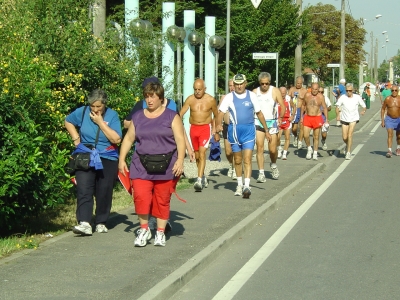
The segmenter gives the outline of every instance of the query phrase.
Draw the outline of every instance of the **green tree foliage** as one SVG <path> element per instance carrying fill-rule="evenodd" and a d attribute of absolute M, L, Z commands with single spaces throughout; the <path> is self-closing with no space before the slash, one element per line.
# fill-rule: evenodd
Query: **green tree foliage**
<path fill-rule="evenodd" d="M 336 10 L 333 5 L 319 3 L 315 6 L 308 7 L 304 11 L 305 22 L 311 26 L 311 32 L 309 36 L 303 40 L 303 67 L 309 67 L 321 80 L 330 82 L 332 71 L 326 64 L 340 62 L 341 41 L 341 12 Z M 356 20 L 348 14 L 346 14 L 345 21 L 345 60 L 349 74 L 357 72 L 360 61 L 364 60 L 365 52 L 362 48 L 363 44 L 366 42 L 365 37 L 366 32 L 361 26 L 360 21 Z M 346 70 L 346 77 L 348 75 Z"/>

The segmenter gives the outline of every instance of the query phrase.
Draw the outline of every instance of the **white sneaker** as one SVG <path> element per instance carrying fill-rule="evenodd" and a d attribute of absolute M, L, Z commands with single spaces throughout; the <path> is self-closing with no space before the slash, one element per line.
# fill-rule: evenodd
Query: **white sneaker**
<path fill-rule="evenodd" d="M 278 156 L 277 156 L 279 160 L 282 156 L 283 150 L 283 149 L 280 145 L 278 148 Z"/>
<path fill-rule="evenodd" d="M 196 181 L 194 184 L 194 188 L 196 192 L 201 192 L 203 188 L 202 182 L 200 181 Z"/>
<path fill-rule="evenodd" d="M 312 149 L 308 149 L 307 152 L 306 159 L 309 160 L 312 158 L 312 151 L 313 153 Z"/>
<path fill-rule="evenodd" d="M 208 181 L 206 177 L 204 177 L 204 181 L 202 182 L 202 186 L 203 188 L 207 188 L 208 186 Z"/>
<path fill-rule="evenodd" d="M 298 139 L 299 138 L 295 137 L 293 142 L 293 146 L 296 147 L 298 146 Z"/>
<path fill-rule="evenodd" d="M 107 233 L 108 231 L 107 227 L 103 224 L 97 224 L 96 227 L 95 231 L 99 233 Z"/>
<path fill-rule="evenodd" d="M 146 246 L 147 242 L 151 239 L 151 233 L 150 229 L 145 230 L 147 229 L 140 228 L 137 232 L 137 236 L 134 242 L 134 245 L 137 247 L 142 247 Z"/>
<path fill-rule="evenodd" d="M 297 147 L 299 150 L 302 149 L 302 142 L 300 141 L 298 141 L 298 146 Z"/>
<path fill-rule="evenodd" d="M 282 160 L 287 160 L 287 154 L 284 153 L 282 156 Z"/>
<path fill-rule="evenodd" d="M 250 197 L 251 193 L 251 188 L 246 186 L 244 186 L 243 191 L 242 197 L 246 199 L 248 199 Z"/>
<path fill-rule="evenodd" d="M 91 225 L 87 222 L 82 222 L 82 220 L 79 224 L 79 225 L 73 227 L 72 229 L 73 233 L 83 235 L 92 235 L 92 229 Z"/>
<path fill-rule="evenodd" d="M 336 124 L 336 126 L 341 126 L 341 122 L 339 121 L 337 121 Z"/>
<path fill-rule="evenodd" d="M 233 170 L 232 177 L 233 180 L 237 180 L 237 176 L 235 170 Z"/>
<path fill-rule="evenodd" d="M 327 145 L 325 141 L 326 140 L 321 140 L 322 148 L 323 150 L 327 150 Z"/>
<path fill-rule="evenodd" d="M 276 165 L 276 167 L 272 167 L 272 164 L 270 164 L 271 169 L 272 171 L 272 175 L 273 179 L 278 179 L 280 174 L 278 169 Z"/>
<path fill-rule="evenodd" d="M 155 246 L 163 246 L 163 248 L 166 244 L 166 240 L 165 235 L 163 231 L 157 231 L 155 236 L 154 245 Z"/>
<path fill-rule="evenodd" d="M 312 159 L 314 160 L 318 160 L 318 154 L 317 153 L 313 153 Z"/>
<path fill-rule="evenodd" d="M 350 160 L 351 158 L 351 153 L 349 152 L 347 152 L 345 158 L 346 160 Z"/>
<path fill-rule="evenodd" d="M 257 182 L 260 183 L 265 183 L 266 181 L 266 179 L 265 174 L 260 173 L 257 179 Z"/>
<path fill-rule="evenodd" d="M 242 196 L 242 194 L 243 186 L 239 186 L 239 184 L 237 187 L 234 195 L 237 196 Z"/>
<path fill-rule="evenodd" d="M 232 177 L 232 175 L 234 171 L 234 169 L 229 168 L 227 174 L 228 177 Z"/>

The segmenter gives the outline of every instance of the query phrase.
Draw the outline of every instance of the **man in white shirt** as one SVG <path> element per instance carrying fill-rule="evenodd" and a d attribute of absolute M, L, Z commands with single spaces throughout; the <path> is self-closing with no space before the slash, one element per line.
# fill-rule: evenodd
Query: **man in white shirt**
<path fill-rule="evenodd" d="M 360 116 L 359 113 L 359 106 L 364 108 L 360 115 L 364 115 L 366 111 L 366 106 L 360 95 L 354 94 L 353 91 L 353 84 L 349 83 L 346 86 L 346 94 L 341 96 L 336 103 L 336 113 L 338 113 L 340 107 L 340 120 L 342 127 L 342 134 L 343 140 L 346 144 L 345 153 L 345 159 L 350 161 L 351 157 L 352 138 L 355 126 L 359 121 Z"/>

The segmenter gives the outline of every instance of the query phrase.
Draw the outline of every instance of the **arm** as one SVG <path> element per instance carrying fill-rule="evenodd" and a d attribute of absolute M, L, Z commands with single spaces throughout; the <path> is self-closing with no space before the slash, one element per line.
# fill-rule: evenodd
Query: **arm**
<path fill-rule="evenodd" d="M 362 112 L 361 110 L 361 115 L 364 115 L 366 112 L 366 105 L 362 99 L 359 100 L 359 105 L 364 108 Z"/>
<path fill-rule="evenodd" d="M 184 114 L 187 112 L 190 107 L 190 96 L 185 100 L 184 104 L 179 113 L 180 117 L 183 118 Z"/>
<path fill-rule="evenodd" d="M 90 112 L 90 117 L 93 121 L 95 123 L 98 125 L 100 129 L 111 143 L 113 144 L 117 144 L 121 142 L 121 137 L 117 132 L 104 122 L 103 117 L 100 113 L 98 116 L 95 112 Z"/>
<path fill-rule="evenodd" d="M 387 103 L 386 100 L 385 100 L 382 105 L 381 112 L 381 126 L 384 127 L 385 127 L 385 115 L 387 107 Z"/>
<path fill-rule="evenodd" d="M 212 121 L 212 133 L 214 136 L 215 141 L 219 141 L 220 139 L 220 137 L 218 131 L 216 129 L 216 120 L 215 120 L 218 115 L 218 108 L 216 104 L 216 101 L 213 97 L 212 106 L 212 110 L 214 117 Z"/>
<path fill-rule="evenodd" d="M 181 118 L 180 117 L 176 115 L 173 120 L 172 123 L 172 129 L 177 148 L 178 156 L 178 157 L 172 169 L 174 176 L 180 176 L 183 172 L 184 163 L 185 151 L 186 146 L 185 145 L 185 138 L 183 137 L 187 134 L 185 134 Z"/>
<path fill-rule="evenodd" d="M 126 118 L 125 117 L 123 124 L 124 122 L 124 128 L 127 129 L 129 128 L 130 124 L 132 121 L 132 117 L 135 112 L 139 110 L 143 109 L 143 101 L 145 100 L 139 100 L 141 101 L 137 101 L 133 108 Z"/>
<path fill-rule="evenodd" d="M 272 138 L 269 132 L 268 126 L 267 126 L 265 118 L 263 114 L 260 109 L 256 114 L 259 120 L 263 126 L 265 130 L 265 133 L 266 137 L 265 137 L 269 143 L 272 139 Z"/>
<path fill-rule="evenodd" d="M 118 168 L 120 172 L 124 175 L 125 175 L 125 171 L 129 170 L 126 163 L 126 156 L 131 148 L 135 140 L 135 127 L 132 121 L 124 138 L 120 147 L 119 159 Z"/>
<path fill-rule="evenodd" d="M 65 120 L 64 125 L 67 130 L 69 133 L 75 146 L 77 146 L 80 142 L 80 136 L 75 126 L 71 123 Z"/>
<path fill-rule="evenodd" d="M 321 97 L 322 101 L 322 105 L 324 114 L 326 117 L 326 122 L 324 122 L 329 124 L 328 113 L 328 111 L 324 97 Z"/>
<path fill-rule="evenodd" d="M 273 91 L 273 94 L 275 94 L 275 102 L 279 104 L 281 108 L 280 114 L 278 118 L 278 127 L 281 126 L 282 118 L 283 120 L 286 111 L 286 107 L 280 91 L 279 89 L 275 87 Z"/>

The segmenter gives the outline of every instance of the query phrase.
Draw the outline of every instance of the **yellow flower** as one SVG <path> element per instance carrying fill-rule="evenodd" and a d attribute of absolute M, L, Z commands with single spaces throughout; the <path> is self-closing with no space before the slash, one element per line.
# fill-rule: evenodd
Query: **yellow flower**
<path fill-rule="evenodd" d="M 3 93 L 7 94 L 9 91 L 7 89 L 3 89 Z"/>
<path fill-rule="evenodd" d="M 19 249 L 21 246 L 22 245 L 18 244 L 15 246 Z"/>
<path fill-rule="evenodd" d="M 8 78 L 4 78 L 3 80 L 5 83 L 9 81 L 9 79 Z"/>
<path fill-rule="evenodd" d="M 15 97 L 18 98 L 19 98 L 19 94 L 15 94 Z"/>

